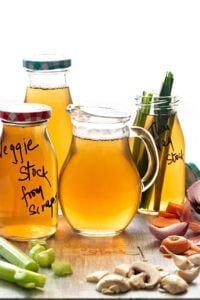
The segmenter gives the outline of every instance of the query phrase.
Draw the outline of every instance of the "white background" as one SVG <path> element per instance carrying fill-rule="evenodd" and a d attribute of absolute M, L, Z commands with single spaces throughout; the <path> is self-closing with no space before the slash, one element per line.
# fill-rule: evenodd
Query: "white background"
<path fill-rule="evenodd" d="M 25 73 L 22 67 L 22 58 L 26 55 L 32 53 L 62 53 L 68 55 L 72 60 L 70 88 L 74 103 L 91 104 L 123 105 L 127 109 L 135 113 L 134 97 L 145 90 L 159 91 L 163 79 L 166 71 L 173 71 L 175 79 L 173 90 L 173 94 L 178 96 L 180 100 L 178 111 L 186 142 L 186 161 L 195 162 L 200 168 L 200 135 L 199 131 L 200 111 L 200 0 L 195 0 L 58 0 L 0 0 L 0 103 L 9 102 L 22 102 L 25 94 Z"/>

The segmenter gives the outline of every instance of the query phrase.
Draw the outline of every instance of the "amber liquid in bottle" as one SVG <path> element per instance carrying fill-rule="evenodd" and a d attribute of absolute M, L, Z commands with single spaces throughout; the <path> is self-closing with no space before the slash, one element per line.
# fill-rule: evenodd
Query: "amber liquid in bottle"
<path fill-rule="evenodd" d="M 70 118 L 66 111 L 67 105 L 72 103 L 70 94 L 69 87 L 53 88 L 46 88 L 28 87 L 26 93 L 25 102 L 30 103 L 40 103 L 49 105 L 52 109 L 52 116 L 48 123 L 48 131 L 56 153 L 58 162 L 58 175 L 60 172 L 61 168 L 68 153 L 71 144 L 72 136 L 72 126 Z"/>
<path fill-rule="evenodd" d="M 160 133 L 154 122 L 154 117 L 150 115 L 146 115 L 146 120 L 144 128 L 146 128 L 153 136 L 156 143 L 159 155 L 161 152 L 166 154 L 163 160 L 166 163 L 164 168 L 160 166 L 160 170 L 158 174 L 158 177 L 153 185 L 150 189 L 143 193 L 142 199 L 140 207 L 140 211 L 145 213 L 145 209 L 148 212 L 155 212 L 155 203 L 159 201 L 160 204 L 157 210 L 165 210 L 169 202 L 180 204 L 184 201 L 185 193 L 185 147 L 183 134 L 180 125 L 178 118 L 176 113 L 170 117 L 173 122 L 170 132 L 170 136 L 164 138 L 166 133 L 169 129 L 169 127 L 163 128 Z M 161 172 L 165 172 L 162 174 L 163 178 L 162 185 L 158 184 Z"/>
<path fill-rule="evenodd" d="M 131 220 L 133 216 L 137 211 L 141 194 L 141 187 L 140 178 L 132 159 L 127 138 L 108 140 L 96 140 L 84 139 L 74 136 L 69 159 L 66 162 L 60 176 L 59 191 L 59 197 L 63 212 L 74 229 L 85 234 L 92 235 L 93 229 L 96 235 L 98 231 L 102 235 L 104 230 L 108 236 L 110 232 L 121 232 Z"/>
<path fill-rule="evenodd" d="M 55 154 L 46 132 L 46 122 L 35 125 L 26 126 L 5 125 L 4 128 L 0 146 L 0 203 L 1 207 L 0 212 L 0 235 L 15 240 L 25 240 L 48 237 L 55 233 L 57 224 L 57 167 Z"/>

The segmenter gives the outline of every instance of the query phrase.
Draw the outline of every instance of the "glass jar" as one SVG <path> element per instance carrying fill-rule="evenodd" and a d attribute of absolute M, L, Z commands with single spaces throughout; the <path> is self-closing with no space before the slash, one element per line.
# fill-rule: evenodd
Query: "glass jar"
<path fill-rule="evenodd" d="M 69 105 L 67 109 L 72 119 L 73 127 L 73 136 L 71 148 L 68 157 L 63 166 L 59 180 L 59 198 L 63 213 L 68 220 L 74 230 L 81 235 L 94 236 L 112 236 L 120 233 L 128 226 L 137 211 L 141 196 L 141 192 L 146 190 L 154 181 L 157 175 L 158 167 L 158 156 L 155 144 L 152 137 L 145 129 L 133 126 L 130 130 L 127 124 L 131 116 L 126 113 L 109 108 L 91 107 Z M 139 137 L 144 143 L 148 153 L 150 162 L 145 176 L 141 179 L 132 158 L 129 143 L 129 136 Z"/>
<path fill-rule="evenodd" d="M 28 76 L 28 80 L 25 99 L 25 102 L 30 103 L 40 103 L 49 105 L 52 109 L 52 116 L 48 123 L 48 130 L 57 155 L 58 167 L 58 176 L 62 165 L 68 153 L 70 147 L 72 136 L 72 126 L 70 118 L 66 112 L 66 108 L 68 104 L 72 103 L 68 81 L 68 71 L 71 64 L 71 60 L 61 56 L 55 55 L 47 55 L 46 54 L 30 59 L 23 59 L 23 66 L 26 70 Z"/>
<path fill-rule="evenodd" d="M 55 233 L 57 225 L 58 206 L 57 195 L 57 161 L 47 130 L 47 122 L 51 115 L 51 109 L 48 105 L 31 104 L 23 103 L 23 104 L 0 106 L 0 118 L 2 122 L 2 126 L 0 151 L 0 235 L 13 240 L 27 240 L 41 238 L 47 238 Z"/>
<path fill-rule="evenodd" d="M 180 204 L 183 203 L 185 196 L 185 147 L 184 138 L 177 112 L 177 108 L 179 100 L 176 97 L 170 96 L 161 97 L 153 93 L 151 96 L 147 97 L 139 96 L 136 98 L 137 112 L 136 117 L 133 123 L 135 125 L 141 126 L 149 131 L 153 137 L 156 144 L 159 156 L 159 164 L 160 166 L 157 178 L 154 184 L 143 194 L 140 206 L 139 211 L 143 213 L 157 214 L 159 210 L 165 210 L 169 202 Z M 147 155 L 144 150 L 144 147 L 139 142 L 135 140 L 132 149 L 133 157 L 139 170 L 140 174 L 144 173 L 147 166 Z"/>

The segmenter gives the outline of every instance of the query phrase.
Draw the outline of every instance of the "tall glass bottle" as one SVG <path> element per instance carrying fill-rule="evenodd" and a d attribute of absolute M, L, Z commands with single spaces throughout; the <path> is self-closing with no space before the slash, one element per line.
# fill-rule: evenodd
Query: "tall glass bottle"
<path fill-rule="evenodd" d="M 57 184 L 58 186 L 57 173 L 57 162 L 54 150 L 50 141 L 47 129 L 47 123 L 51 115 L 51 108 L 46 105 L 21 103 L 16 105 L 13 104 L 0 106 L 0 119 L 2 122 L 2 131 L 0 137 L 0 235 L 15 240 L 25 240 L 41 238 L 46 238 L 54 234 L 57 226 L 58 205 Z"/>
<path fill-rule="evenodd" d="M 139 211 L 143 213 L 153 214 L 157 214 L 159 210 L 165 210 L 169 202 L 180 204 L 183 203 L 185 195 L 185 145 L 184 138 L 177 112 L 177 108 L 179 100 L 175 97 L 169 96 L 161 96 L 150 93 L 147 95 L 140 96 L 136 98 L 137 112 L 136 117 L 134 121 L 134 125 L 142 126 L 149 131 L 152 135 L 156 144 L 159 156 L 159 163 L 160 165 L 158 175 L 154 184 L 148 190 L 143 193 Z M 147 167 L 147 154 L 145 153 L 143 145 L 137 140 L 135 140 L 132 149 L 133 157 L 136 161 L 137 166 L 141 175 L 144 174 Z"/>
<path fill-rule="evenodd" d="M 55 55 L 48 55 L 44 54 L 32 59 L 23 59 L 23 66 L 26 70 L 28 77 L 28 81 L 26 91 L 25 102 L 30 103 L 40 103 L 49 105 L 52 109 L 52 116 L 48 124 L 48 130 L 57 155 L 58 165 L 58 175 L 70 148 L 72 136 L 72 126 L 70 118 L 66 111 L 67 105 L 72 103 L 69 86 L 67 78 L 69 68 L 71 65 L 71 60 L 64 57 L 65 58 Z"/>

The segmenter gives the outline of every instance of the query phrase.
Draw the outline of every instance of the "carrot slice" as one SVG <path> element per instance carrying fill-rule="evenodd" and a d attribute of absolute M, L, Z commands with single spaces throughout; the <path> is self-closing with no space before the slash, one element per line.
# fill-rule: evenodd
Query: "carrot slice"
<path fill-rule="evenodd" d="M 180 223 L 180 220 L 177 218 L 166 218 L 161 216 L 157 216 L 159 217 L 154 217 L 156 218 L 152 219 L 151 223 L 155 226 L 161 228 L 177 223 Z"/>
<path fill-rule="evenodd" d="M 200 247 L 196 245 L 195 246 L 192 242 L 191 245 L 191 249 L 197 252 L 198 253 L 200 253 Z"/>
<path fill-rule="evenodd" d="M 171 255 L 168 253 L 163 253 L 163 257 L 170 258 L 171 258 Z"/>
<path fill-rule="evenodd" d="M 177 214 L 165 211 L 159 211 L 159 214 L 157 215 L 167 218 L 177 218 Z"/>
<path fill-rule="evenodd" d="M 186 250 L 183 254 L 187 256 L 194 255 L 192 254 L 197 254 L 198 252 L 194 250 L 190 249 Z"/>
<path fill-rule="evenodd" d="M 187 239 L 185 237 L 173 235 L 168 237 L 163 240 L 160 246 L 160 251 L 165 253 L 165 250 L 163 246 L 165 246 L 167 249 L 176 254 L 181 254 L 185 252 L 186 251 L 191 248 L 191 242 Z"/>
<path fill-rule="evenodd" d="M 166 212 L 176 214 L 176 216 L 180 217 L 179 216 L 182 209 L 182 204 L 178 204 L 171 202 L 169 202 L 167 208 L 166 207 Z"/>

